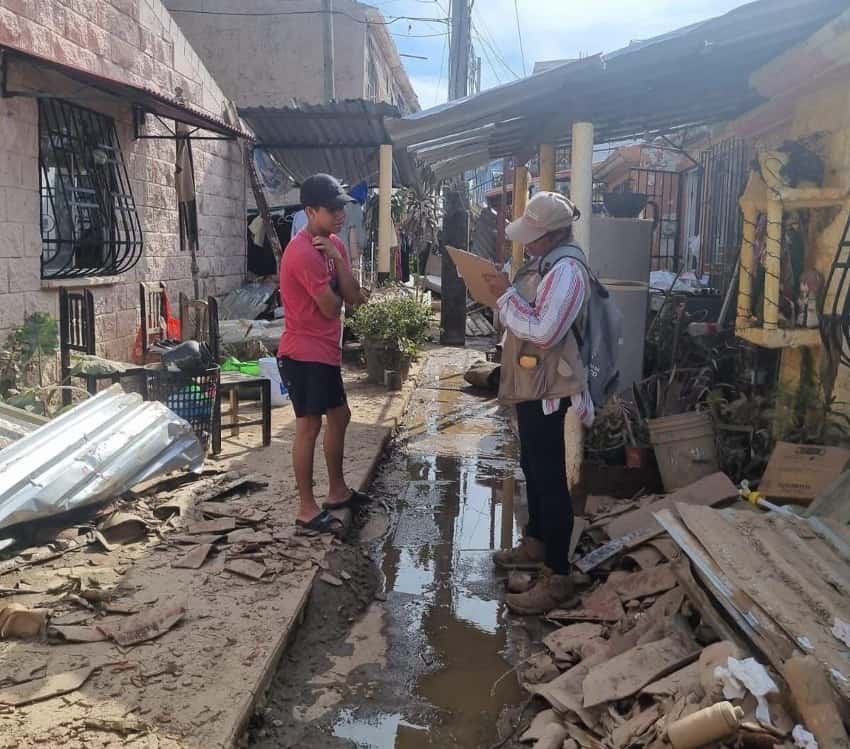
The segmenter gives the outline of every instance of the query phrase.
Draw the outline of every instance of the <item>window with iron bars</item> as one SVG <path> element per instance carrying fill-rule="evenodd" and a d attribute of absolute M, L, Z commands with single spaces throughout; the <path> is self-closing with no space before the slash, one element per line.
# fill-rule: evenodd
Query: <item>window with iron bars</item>
<path fill-rule="evenodd" d="M 41 228 L 42 242 L 42 278 L 53 279 L 116 275 L 130 270 L 141 258 L 143 247 L 142 230 L 114 122 L 111 118 L 58 99 L 41 99 L 39 103 Z"/>

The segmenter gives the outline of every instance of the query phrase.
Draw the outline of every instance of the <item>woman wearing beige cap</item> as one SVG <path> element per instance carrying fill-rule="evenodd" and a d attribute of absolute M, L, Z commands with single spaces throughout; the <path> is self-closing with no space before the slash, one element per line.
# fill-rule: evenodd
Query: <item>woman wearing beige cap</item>
<path fill-rule="evenodd" d="M 529 521 L 518 547 L 495 553 L 493 563 L 505 570 L 540 571 L 536 582 L 528 591 L 508 594 L 506 603 L 513 612 L 526 615 L 542 614 L 565 603 L 574 593 L 568 554 L 574 518 L 567 480 L 564 435 L 564 422 L 567 409 L 572 406 L 586 426 L 592 424 L 594 411 L 574 329 L 583 330 L 588 283 L 582 251 L 572 243 L 572 223 L 581 216 L 569 199 L 554 192 L 538 192 L 529 202 L 524 215 L 507 226 L 507 238 L 523 243 L 529 260 L 519 269 L 512 285 L 505 274 L 494 273 L 488 280 L 498 300 L 500 319 L 505 328 L 499 401 L 516 406 L 520 439 L 521 464 L 526 480 Z"/>

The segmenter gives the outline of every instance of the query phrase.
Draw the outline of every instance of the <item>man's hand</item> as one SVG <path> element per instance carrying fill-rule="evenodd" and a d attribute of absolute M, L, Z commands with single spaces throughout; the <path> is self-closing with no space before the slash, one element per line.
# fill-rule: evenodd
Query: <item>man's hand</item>
<path fill-rule="evenodd" d="M 323 253 L 326 257 L 335 261 L 341 261 L 342 259 L 341 253 L 329 237 L 314 236 L 312 240 L 313 246 L 318 250 Z"/>
<path fill-rule="evenodd" d="M 491 292 L 496 298 L 500 298 L 511 286 L 510 278 L 504 273 L 495 270 L 491 273 L 484 273 L 484 279 L 488 285 Z"/>

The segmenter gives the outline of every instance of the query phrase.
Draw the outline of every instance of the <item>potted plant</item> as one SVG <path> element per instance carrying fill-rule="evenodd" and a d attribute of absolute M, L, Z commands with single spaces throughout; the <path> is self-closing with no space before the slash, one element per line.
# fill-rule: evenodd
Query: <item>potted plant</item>
<path fill-rule="evenodd" d="M 629 467 L 642 468 L 645 464 L 649 443 L 645 423 L 640 419 L 635 405 L 615 395 L 597 415 L 594 423 L 588 434 L 587 445 L 587 453 L 608 465 L 629 465 Z"/>
<path fill-rule="evenodd" d="M 431 323 L 431 309 L 423 295 L 406 295 L 388 296 L 361 306 L 347 324 L 361 340 L 365 356 L 369 383 L 384 384 L 385 370 L 400 371 L 403 379 L 407 377 L 410 364 L 427 338 Z"/>

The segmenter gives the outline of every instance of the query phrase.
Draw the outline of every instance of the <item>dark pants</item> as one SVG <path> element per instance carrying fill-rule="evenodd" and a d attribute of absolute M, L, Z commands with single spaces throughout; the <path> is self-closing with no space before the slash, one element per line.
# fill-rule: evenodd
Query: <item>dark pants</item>
<path fill-rule="evenodd" d="M 562 399 L 561 408 L 553 414 L 544 415 L 541 401 L 524 402 L 517 405 L 521 455 L 521 466 L 525 475 L 529 517 L 526 535 L 544 542 L 546 549 L 546 565 L 556 574 L 566 575 L 570 573 L 569 549 L 574 519 L 571 499 L 567 482 L 564 433 L 565 414 L 569 405 L 568 399 Z"/>

